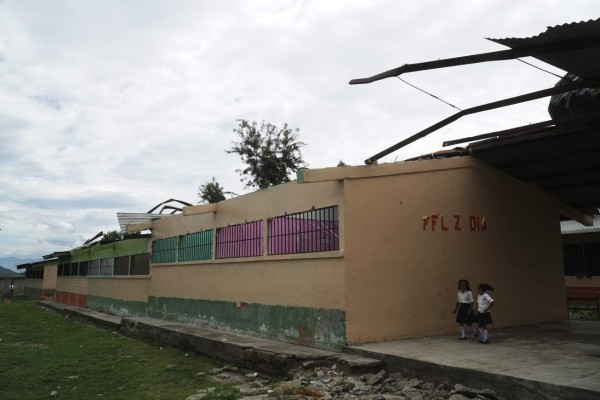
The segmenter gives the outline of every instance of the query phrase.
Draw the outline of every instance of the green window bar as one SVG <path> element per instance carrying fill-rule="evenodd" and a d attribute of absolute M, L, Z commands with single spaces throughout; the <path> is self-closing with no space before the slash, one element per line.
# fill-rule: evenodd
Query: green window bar
<path fill-rule="evenodd" d="M 156 240 L 152 242 L 152 262 L 157 263 L 162 263 L 177 262 L 177 244 L 179 238 L 175 237 L 168 238 Z"/>
<path fill-rule="evenodd" d="M 182 262 L 185 261 L 212 259 L 212 230 L 204 231 L 180 236 L 178 252 L 178 261 Z"/>

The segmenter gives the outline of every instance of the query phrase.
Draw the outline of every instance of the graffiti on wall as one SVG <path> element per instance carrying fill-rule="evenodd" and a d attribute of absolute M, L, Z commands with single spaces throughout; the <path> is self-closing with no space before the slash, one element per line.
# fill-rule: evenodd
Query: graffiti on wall
<path fill-rule="evenodd" d="M 487 232 L 487 222 L 485 217 L 476 215 L 469 215 L 465 216 L 458 214 L 449 215 L 437 214 L 430 214 L 422 217 L 422 230 L 425 231 L 437 232 L 460 231 Z"/>

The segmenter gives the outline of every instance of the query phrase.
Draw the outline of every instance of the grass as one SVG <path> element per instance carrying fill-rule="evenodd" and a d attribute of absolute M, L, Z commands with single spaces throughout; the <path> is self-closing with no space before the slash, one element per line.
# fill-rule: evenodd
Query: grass
<path fill-rule="evenodd" d="M 213 360 L 166 347 L 122 336 L 113 330 L 97 326 L 86 320 L 43 309 L 34 302 L 16 299 L 12 304 L 0 303 L 0 398 L 4 400 L 49 399 L 183 399 L 201 389 L 216 387 L 215 393 L 209 397 L 234 398 L 232 386 L 215 383 L 198 374 L 223 365 Z M 59 392 L 51 397 L 51 391 Z"/>

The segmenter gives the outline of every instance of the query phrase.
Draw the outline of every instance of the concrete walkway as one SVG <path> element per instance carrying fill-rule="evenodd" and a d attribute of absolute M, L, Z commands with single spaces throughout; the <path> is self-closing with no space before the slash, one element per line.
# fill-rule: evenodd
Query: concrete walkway
<path fill-rule="evenodd" d="M 273 374 L 280 374 L 308 361 L 315 363 L 335 363 L 354 371 L 370 371 L 383 367 L 380 360 L 353 354 L 348 354 L 270 340 L 257 337 L 226 332 L 158 319 L 143 317 L 121 317 L 107 314 L 89 309 L 70 306 L 52 301 L 38 301 L 41 306 L 90 319 L 110 326 L 129 336 L 139 337 L 230 362 L 254 370 L 264 371 Z"/>
<path fill-rule="evenodd" d="M 432 379 L 442 373 L 455 381 L 476 387 L 487 386 L 505 394 L 507 389 L 518 398 L 595 399 L 600 399 L 600 321 L 585 321 L 567 320 L 558 322 L 490 330 L 490 345 L 482 345 L 472 337 L 465 341 L 458 341 L 456 336 L 442 336 L 381 342 L 349 347 L 348 351 L 370 357 L 383 359 L 386 364 L 395 365 L 406 373 L 421 375 L 420 379 Z"/>
<path fill-rule="evenodd" d="M 521 399 L 537 399 L 600 400 L 600 321 L 567 321 L 491 330 L 489 345 L 482 345 L 471 337 L 465 341 L 458 341 L 456 336 L 441 336 L 380 342 L 348 347 L 341 353 L 209 329 L 145 317 L 119 317 L 87 309 L 69 306 L 51 301 L 39 301 L 42 306 L 85 317 L 110 326 L 129 336 L 140 337 L 227 361 L 251 369 L 277 374 L 291 369 L 307 361 L 318 363 L 336 363 L 350 370 L 375 372 L 383 368 L 427 381 L 452 385 L 458 383 L 476 388 L 490 388 L 508 398 Z"/>

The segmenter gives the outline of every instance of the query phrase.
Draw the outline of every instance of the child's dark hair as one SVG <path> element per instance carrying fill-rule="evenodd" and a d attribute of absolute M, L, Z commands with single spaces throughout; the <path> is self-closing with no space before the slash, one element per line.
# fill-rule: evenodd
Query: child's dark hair
<path fill-rule="evenodd" d="M 494 288 L 490 285 L 486 283 L 480 283 L 477 287 L 485 292 L 490 291 L 494 291 Z"/>
<path fill-rule="evenodd" d="M 464 279 L 460 279 L 458 282 L 458 288 L 460 291 L 460 284 L 464 282 L 466 286 L 466 290 L 471 290 L 470 287 L 468 280 Z"/>

